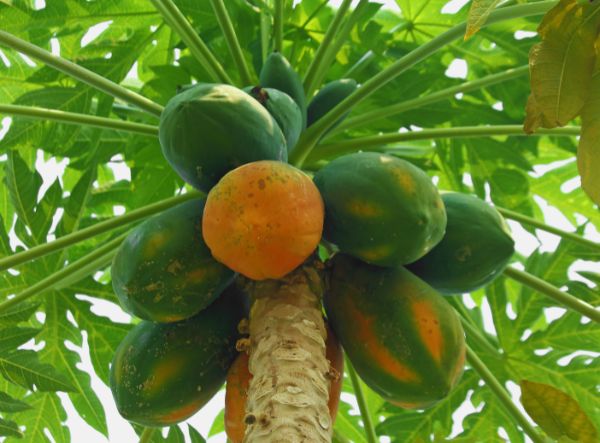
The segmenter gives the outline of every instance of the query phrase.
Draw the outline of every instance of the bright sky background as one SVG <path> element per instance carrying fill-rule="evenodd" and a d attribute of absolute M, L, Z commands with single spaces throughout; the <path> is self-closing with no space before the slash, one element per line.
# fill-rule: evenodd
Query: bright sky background
<path fill-rule="evenodd" d="M 100 443 L 125 443 L 136 442 L 137 438 L 130 425 L 116 411 L 110 390 L 94 374 L 89 356 L 87 344 L 81 349 L 71 344 L 69 346 L 80 354 L 82 361 L 79 367 L 92 375 L 92 386 L 105 407 L 110 435 L 109 440 L 87 425 L 75 412 L 67 394 L 59 394 L 67 411 L 68 418 L 65 424 L 71 428 L 73 442 Z M 221 410 L 225 394 L 221 392 L 197 414 L 188 421 L 205 437 L 216 414 Z M 61 176 L 68 161 L 57 162 L 54 158 L 45 161 L 40 150 L 36 164 L 37 169 L 44 178 L 44 191 L 57 177 Z M 521 254 L 528 255 L 539 246 L 538 240 L 520 227 L 517 223 L 509 222 L 517 245 L 517 249 Z M 575 229 L 566 218 L 556 210 L 550 207 L 540 198 L 535 199 L 541 207 L 548 223 L 559 228 L 570 231 Z M 96 301 L 94 309 L 96 313 L 107 316 L 116 321 L 128 322 L 130 317 L 117 306 L 103 301 Z M 465 416 L 476 411 L 468 399 L 453 415 L 453 429 L 456 434 L 461 430 L 461 425 Z M 466 77 L 468 67 L 464 60 L 457 59 L 448 67 L 447 76 L 462 78 Z M 538 235 L 543 251 L 553 251 L 558 243 L 558 237 L 538 230 Z M 596 263 L 584 262 L 580 260 L 571 269 L 571 278 L 582 280 L 575 274 L 575 270 L 588 269 L 600 272 L 600 264 Z M 115 161 L 112 165 L 117 179 L 130 179 L 129 169 L 123 163 Z M 453 0 L 447 4 L 443 11 L 450 14 L 458 10 L 469 0 Z M 96 28 L 86 36 L 82 44 L 87 44 L 107 28 L 108 24 Z M 489 306 L 483 306 L 487 331 L 494 332 Z M 546 311 L 547 319 L 556 319 L 564 313 L 564 309 L 554 308 Z M 11 119 L 7 117 L 1 120 L 0 139 L 4 136 L 10 125 Z M 535 167 L 535 174 L 543 174 L 560 165 L 558 164 Z M 508 388 L 515 399 L 519 399 L 520 393 L 517 385 L 509 383 Z M 591 228 L 586 231 L 587 237 L 600 242 L 600 234 Z M 208 439 L 209 443 L 226 442 L 224 434 Z M 379 1 L 394 9 L 399 9 L 393 0 Z M 580 182 L 576 179 L 565 185 L 569 188 L 579 186 Z M 465 296 L 464 301 L 468 307 L 474 307 L 471 297 Z M 345 394 L 343 398 L 355 404 L 353 397 Z M 339 5 L 342 0 L 331 0 L 334 5 Z M 121 211 L 117 207 L 115 213 L 117 216 Z M 464 181 L 470 185 L 468 175 Z M 0 156 L 0 160 L 4 160 L 7 156 Z M 13 233 L 12 240 L 16 241 Z M 359 412 L 355 406 L 355 413 Z"/>

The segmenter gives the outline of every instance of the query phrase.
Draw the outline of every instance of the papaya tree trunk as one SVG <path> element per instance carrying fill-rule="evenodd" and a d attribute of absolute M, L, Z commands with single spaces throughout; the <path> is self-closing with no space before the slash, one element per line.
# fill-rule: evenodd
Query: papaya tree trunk
<path fill-rule="evenodd" d="M 249 327 L 250 338 L 247 344 L 249 353 L 249 369 L 252 376 L 249 387 L 246 408 L 246 424 L 245 443 L 298 442 L 331 442 L 332 424 L 328 409 L 328 394 L 331 377 L 329 363 L 325 356 L 326 331 L 321 308 L 321 298 L 324 285 L 321 271 L 322 265 L 318 262 L 300 267 L 282 279 L 250 282 L 248 288 L 253 302 L 250 314 Z"/>

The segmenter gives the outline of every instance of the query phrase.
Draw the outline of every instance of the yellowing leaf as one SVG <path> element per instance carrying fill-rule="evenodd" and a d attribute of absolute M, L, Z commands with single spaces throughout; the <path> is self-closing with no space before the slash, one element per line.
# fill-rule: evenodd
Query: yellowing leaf
<path fill-rule="evenodd" d="M 557 125 L 547 119 L 544 115 L 538 103 L 537 102 L 533 93 L 532 92 L 529 96 L 526 107 L 526 118 L 524 124 L 524 131 L 528 134 L 534 133 L 536 129 L 540 127 L 547 128 L 553 128 L 557 126 Z"/>
<path fill-rule="evenodd" d="M 480 30 L 481 27 L 486 21 L 491 12 L 500 1 L 501 0 L 473 0 L 467 20 L 467 27 L 464 39 L 467 40 Z"/>
<path fill-rule="evenodd" d="M 599 63 L 594 74 L 589 95 L 581 114 L 582 124 L 582 131 L 579 143 L 577 157 L 577 164 L 582 183 L 582 188 L 595 203 L 600 205 L 600 95 L 600 63 Z"/>
<path fill-rule="evenodd" d="M 565 393 L 549 385 L 523 380 L 520 384 L 522 393 L 521 401 L 525 409 L 532 419 L 549 435 L 554 439 L 558 439 L 564 436 L 581 443 L 598 443 L 598 432 L 588 417 L 575 400 Z"/>
<path fill-rule="evenodd" d="M 563 0 L 546 14 L 538 29 L 542 42 L 532 47 L 529 57 L 531 77 L 531 88 L 538 108 L 544 118 L 541 123 L 544 127 L 563 126 L 580 113 L 589 92 L 595 60 L 594 44 L 597 34 L 597 26 L 600 21 L 600 1 L 589 4 L 580 4 L 575 0 Z M 544 125 L 544 119 L 549 123 Z"/>

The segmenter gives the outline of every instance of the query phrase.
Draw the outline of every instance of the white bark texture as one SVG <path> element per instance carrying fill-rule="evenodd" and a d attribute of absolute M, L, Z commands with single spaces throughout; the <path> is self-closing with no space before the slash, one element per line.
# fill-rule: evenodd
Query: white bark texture
<path fill-rule="evenodd" d="M 331 443 L 332 425 L 328 408 L 329 374 L 330 368 L 325 356 L 326 331 L 321 310 L 323 283 L 320 271 L 313 265 L 304 265 L 280 280 L 253 282 L 249 286 L 253 302 L 250 317 L 249 368 L 252 375 L 248 392 L 245 421 L 247 425 L 244 443 Z"/>

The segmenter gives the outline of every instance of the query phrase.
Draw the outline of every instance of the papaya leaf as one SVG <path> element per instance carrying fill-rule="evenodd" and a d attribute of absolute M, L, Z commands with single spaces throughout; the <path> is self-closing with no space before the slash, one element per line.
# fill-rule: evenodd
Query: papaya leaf
<path fill-rule="evenodd" d="M 224 409 L 222 409 L 217 415 L 214 419 L 208 434 L 208 438 L 221 433 L 225 432 L 224 417 Z M 190 433 L 192 432 L 192 428 L 190 426 Z"/>
<path fill-rule="evenodd" d="M 501 0 L 473 0 L 469 13 L 467 21 L 467 28 L 464 39 L 467 40 L 477 33 L 481 27 L 487 20 L 488 16 Z"/>
<path fill-rule="evenodd" d="M 581 111 L 589 92 L 595 60 L 594 42 L 597 36 L 597 27 L 600 20 L 600 6 L 597 2 L 587 5 L 580 4 L 575 0 L 563 0 L 546 14 L 538 29 L 542 42 L 532 47 L 530 54 L 530 64 L 532 99 L 528 110 L 527 127 L 532 131 L 538 123 L 546 127 L 563 126 L 578 115 Z M 533 107 L 543 116 L 538 119 L 532 117 Z M 531 123 L 538 120 L 536 124 Z"/>
<path fill-rule="evenodd" d="M 0 326 L 15 324 L 21 322 L 28 320 L 37 310 L 39 306 L 39 303 L 22 303 L 4 312 L 0 313 Z"/>
<path fill-rule="evenodd" d="M 0 328 L 0 352 L 4 352 L 12 350 L 25 343 L 39 333 L 40 329 L 28 328 L 10 327 L 8 328 Z"/>
<path fill-rule="evenodd" d="M 185 443 L 185 438 L 183 433 L 179 427 L 180 426 L 174 425 L 169 428 L 168 434 L 165 440 L 166 443 Z"/>
<path fill-rule="evenodd" d="M 206 441 L 202 436 L 196 429 L 191 426 L 188 426 L 188 430 L 190 437 L 191 443 L 206 443 Z"/>
<path fill-rule="evenodd" d="M 19 400 L 13 398 L 6 393 L 0 392 L 0 411 L 5 412 L 17 412 L 26 410 L 31 408 L 28 404 Z"/>
<path fill-rule="evenodd" d="M 67 415 L 58 396 L 52 393 L 37 392 L 27 398 L 32 409 L 13 414 L 12 418 L 25 428 L 21 442 L 26 443 L 38 443 L 52 441 L 59 443 L 68 443 L 72 442 L 70 428 L 64 424 L 67 419 Z M 48 439 L 47 434 L 51 435 L 51 440 Z"/>
<path fill-rule="evenodd" d="M 17 151 L 11 151 L 8 155 L 7 163 L 5 165 L 5 184 L 10 194 L 11 200 L 20 220 L 31 229 L 34 225 L 35 209 L 39 190 L 42 184 L 42 179 L 40 175 L 37 171 L 32 172 Z M 34 242 L 38 243 L 42 240 L 38 236 L 34 236 Z"/>
<path fill-rule="evenodd" d="M 5 420 L 0 417 L 0 436 L 10 436 L 14 437 L 21 438 L 23 434 L 22 433 L 16 423 L 9 421 Z"/>
<path fill-rule="evenodd" d="M 598 441 L 598 433 L 592 422 L 574 399 L 562 391 L 544 383 L 538 383 L 526 380 L 522 380 L 520 384 L 522 392 L 521 401 L 526 411 L 547 434 L 556 439 L 565 436 L 581 443 L 593 443 Z"/>
<path fill-rule="evenodd" d="M 581 117 L 582 123 L 582 132 L 577 153 L 577 163 L 579 172 L 581 176 L 582 188 L 593 201 L 600 206 L 600 176 L 597 174 L 600 169 L 600 62 L 597 62 L 596 69 L 592 81 L 590 93 L 584 106 Z"/>
<path fill-rule="evenodd" d="M 57 370 L 48 364 L 42 363 L 38 360 L 36 351 L 16 351 L 0 355 L 0 374 L 9 381 L 15 384 L 31 389 L 35 386 L 40 391 L 73 391 L 76 389 Z"/>

